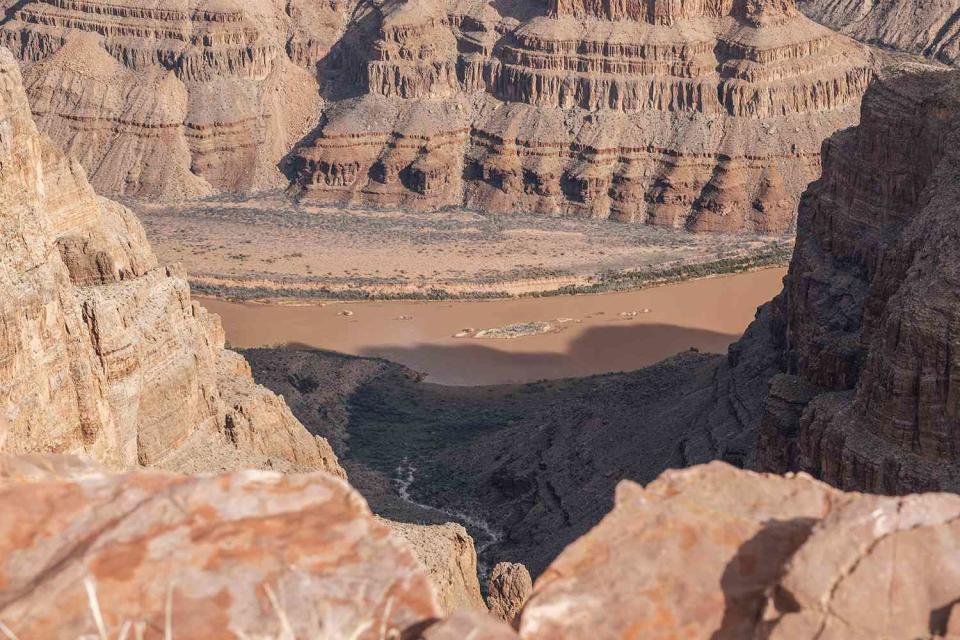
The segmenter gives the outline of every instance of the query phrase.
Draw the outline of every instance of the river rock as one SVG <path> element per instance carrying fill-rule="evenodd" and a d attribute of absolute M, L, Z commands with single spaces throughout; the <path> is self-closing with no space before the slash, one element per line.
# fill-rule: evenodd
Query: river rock
<path fill-rule="evenodd" d="M 519 614 L 530 595 L 533 587 L 531 577 L 528 570 L 523 564 L 506 562 L 500 562 L 492 570 L 487 583 L 488 594 L 487 601 L 490 613 L 496 617 L 510 624 L 515 624 L 519 618 Z"/>
<path fill-rule="evenodd" d="M 125 628 L 130 636 L 191 638 L 314 637 L 380 639 L 410 633 L 443 614 L 430 581 L 410 548 L 371 515 L 363 499 L 343 481 L 325 473 L 287 476 L 271 472 L 247 471 L 216 476 L 188 476 L 139 471 L 114 476 L 87 469 L 73 477 L 55 460 L 50 473 L 15 479 L 0 478 L 0 504 L 5 515 L 0 524 L 0 622 L 18 638 L 122 637 Z M 8 469 L 43 464 L 2 461 L 0 468 Z"/>

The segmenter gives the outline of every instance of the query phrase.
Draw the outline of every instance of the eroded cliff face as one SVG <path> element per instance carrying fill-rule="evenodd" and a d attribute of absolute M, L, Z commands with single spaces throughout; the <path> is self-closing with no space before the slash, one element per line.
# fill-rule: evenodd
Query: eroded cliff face
<path fill-rule="evenodd" d="M 934 489 L 960 491 L 960 423 L 958 419 L 956 327 L 960 317 L 957 295 L 960 285 L 957 212 L 960 207 L 960 74 L 955 71 L 903 65 L 884 74 L 866 94 L 861 125 L 837 135 L 824 144 L 824 174 L 805 194 L 799 213 L 798 240 L 783 294 L 774 302 L 775 329 L 784 352 L 784 374 L 774 379 L 761 429 L 758 458 L 762 467 L 774 470 L 803 469 L 840 487 L 895 494 Z"/>
<path fill-rule="evenodd" d="M 0 452 L 48 452 L 85 454 L 111 467 L 153 466 L 186 471 L 257 467 L 297 470 L 323 469 L 344 475 L 327 441 L 310 435 L 278 397 L 253 383 L 246 361 L 226 349 L 219 320 L 192 301 L 186 281 L 172 268 L 158 265 L 137 220 L 128 209 L 94 194 L 80 165 L 64 156 L 35 128 L 14 56 L 0 48 L 0 238 L 3 244 L 0 272 Z"/>
<path fill-rule="evenodd" d="M 928 57 L 946 64 L 960 65 L 960 3 L 956 0 L 940 0 L 921 2 L 896 0 L 891 2 L 884 2 L 821 0 L 800 0 L 799 7 L 806 15 L 820 23 L 864 42 Z"/>
<path fill-rule="evenodd" d="M 802 17 L 790 1 L 689 3 L 629 2 L 478 3 L 432 0 L 423 2 L 388 1 L 363 6 L 343 38 L 341 84 L 355 86 L 348 96 L 328 105 L 319 133 L 296 153 L 290 169 L 304 196 L 330 202 L 407 206 L 423 210 L 456 204 L 492 212 L 519 211 L 588 216 L 704 230 L 781 232 L 792 227 L 798 194 L 819 172 L 819 145 L 834 130 L 856 123 L 858 103 L 871 75 L 866 49 Z"/>
<path fill-rule="evenodd" d="M 180 0 L 145 2 L 42 0 L 15 3 L 7 9 L 0 37 L 23 64 L 26 89 L 39 126 L 55 143 L 81 161 L 98 193 L 173 198 L 286 186 L 276 164 L 317 121 L 321 106 L 315 67 L 325 60 L 343 25 L 351 2 L 334 0 L 317 3 L 272 0 L 208 2 Z"/>

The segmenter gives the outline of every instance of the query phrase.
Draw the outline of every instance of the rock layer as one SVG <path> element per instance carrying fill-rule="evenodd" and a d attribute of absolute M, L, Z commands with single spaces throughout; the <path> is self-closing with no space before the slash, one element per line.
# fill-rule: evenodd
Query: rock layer
<path fill-rule="evenodd" d="M 318 4 L 264 0 L 209 3 L 181 0 L 118 2 L 114 0 L 42 0 L 17 3 L 8 8 L 0 37 L 23 64 L 27 93 L 40 128 L 65 150 L 81 161 L 99 193 L 171 198 L 283 186 L 285 181 L 275 165 L 315 123 L 322 105 L 315 70 L 338 35 L 348 3 L 332 1 Z"/>
<path fill-rule="evenodd" d="M 426 2 L 385 2 L 369 7 L 345 38 L 353 42 L 341 81 L 357 85 L 349 98 L 328 105 L 320 131 L 298 151 L 290 169 L 305 196 L 326 201 L 406 206 L 423 210 L 457 204 L 493 212 L 524 211 L 630 220 L 699 230 L 782 232 L 792 226 L 797 195 L 819 171 L 819 144 L 830 133 L 855 122 L 857 105 L 871 74 L 866 50 L 802 17 L 789 1 L 671 5 L 648 2 L 555 2 L 539 14 L 536 7 L 511 3 L 486 4 L 433 0 Z"/>
<path fill-rule="evenodd" d="M 945 64 L 960 65 L 960 3 L 956 0 L 938 0 L 930 2 L 895 1 L 880 3 L 863 1 L 801 0 L 798 5 L 806 15 L 820 23 L 864 42 L 928 57 Z"/>
<path fill-rule="evenodd" d="M 133 213 L 116 203 L 95 196 L 80 166 L 62 155 L 34 126 L 15 59 L 7 50 L 0 50 L 0 234 L 3 244 L 0 279 L 0 452 L 84 453 L 111 467 L 154 466 L 189 471 L 244 467 L 273 467 L 285 470 L 323 469 L 344 475 L 327 442 L 308 433 L 279 398 L 253 383 L 247 364 L 240 356 L 224 349 L 224 335 L 217 319 L 191 300 L 188 286 L 175 268 L 159 266 Z"/>
<path fill-rule="evenodd" d="M 860 127 L 838 134 L 824 145 L 824 174 L 806 194 L 801 205 L 797 245 L 783 293 L 774 303 L 774 327 L 784 351 L 785 375 L 775 382 L 763 424 L 758 455 L 761 466 L 773 470 L 804 469 L 840 487 L 898 494 L 921 490 L 960 490 L 960 427 L 956 389 L 958 347 L 953 329 L 960 317 L 956 211 L 960 208 L 960 137 L 960 72 L 904 64 L 884 74 L 866 94 Z"/>

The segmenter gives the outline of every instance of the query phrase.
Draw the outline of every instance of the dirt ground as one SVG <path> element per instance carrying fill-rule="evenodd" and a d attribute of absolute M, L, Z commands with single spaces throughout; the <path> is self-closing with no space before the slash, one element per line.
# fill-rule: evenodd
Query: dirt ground
<path fill-rule="evenodd" d="M 676 230 L 592 220 L 522 216 L 494 216 L 459 210 L 425 214 L 394 210 L 340 209 L 293 202 L 281 193 L 242 199 L 220 197 L 174 204 L 126 203 L 138 213 L 162 262 L 182 262 L 197 293 L 243 299 L 314 298 L 415 298 L 496 297 L 509 295 L 636 288 L 650 281 L 674 280 L 787 262 L 792 241 L 758 236 L 695 235 Z"/>

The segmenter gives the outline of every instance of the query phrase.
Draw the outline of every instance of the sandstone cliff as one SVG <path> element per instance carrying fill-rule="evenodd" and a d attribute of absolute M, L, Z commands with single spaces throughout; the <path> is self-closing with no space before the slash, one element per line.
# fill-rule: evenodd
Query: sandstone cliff
<path fill-rule="evenodd" d="M 665 474 L 645 488 L 626 481 L 619 486 L 615 509 L 593 530 L 570 546 L 538 580 L 515 630 L 484 612 L 458 612 L 445 620 L 427 575 L 406 544 L 370 515 L 361 497 L 340 480 L 323 473 L 288 476 L 263 471 L 196 477 L 142 471 L 111 477 L 74 461 L 34 457 L 28 460 L 0 458 L 0 508 L 12 516 L 0 521 L 0 628 L 6 637 L 68 639 L 81 637 L 206 638 L 317 638 L 459 640 L 552 640 L 594 638 L 782 639 L 955 638 L 960 634 L 960 565 L 960 497 L 936 493 L 895 498 L 843 493 L 803 475 L 788 478 L 747 473 L 719 463 Z"/>
<path fill-rule="evenodd" d="M 959 322 L 957 212 L 960 207 L 960 72 L 904 65 L 883 74 L 865 96 L 861 126 L 837 135 L 824 144 L 824 174 L 805 194 L 799 213 L 798 240 L 783 294 L 773 303 L 773 331 L 784 352 L 782 375 L 774 379 L 761 431 L 758 454 L 761 467 L 773 470 L 804 469 L 840 487 L 895 494 L 934 489 L 960 491 L 960 428 L 956 390 L 958 348 L 953 328 Z"/>
<path fill-rule="evenodd" d="M 890 2 L 819 0 L 800 0 L 799 7 L 806 15 L 824 25 L 867 43 L 925 56 L 947 64 L 960 65 L 960 3 L 956 0 L 939 0 L 923 2 L 897 0 Z"/>
<path fill-rule="evenodd" d="M 151 466 L 188 471 L 259 467 L 293 470 L 323 469 L 343 475 L 329 444 L 307 432 L 278 397 L 253 383 L 247 364 L 240 356 L 224 349 L 224 337 L 217 318 L 192 301 L 186 281 L 172 268 L 159 266 L 133 214 L 116 203 L 95 196 L 79 164 L 64 157 L 34 126 L 15 59 L 7 50 L 0 50 L 0 234 L 3 243 L 0 277 L 0 452 L 84 453 L 112 467 Z"/>
<path fill-rule="evenodd" d="M 662 3 L 637 0 L 613 3 L 561 1 L 546 3 L 387 0 L 362 6 L 344 36 L 338 83 L 355 88 L 328 104 L 320 130 L 296 152 L 289 169 L 304 196 L 330 202 L 404 206 L 427 210 L 455 204 L 493 212 L 519 211 L 587 216 L 704 230 L 782 232 L 792 227 L 798 194 L 819 172 L 819 145 L 831 132 L 855 123 L 857 106 L 871 74 L 866 49 L 802 17 L 791 2 Z"/>
<path fill-rule="evenodd" d="M 440 525 L 420 525 L 386 520 L 385 522 L 396 535 L 408 543 L 427 572 L 437 592 L 439 603 L 446 615 L 463 610 L 477 610 L 482 611 L 486 609 L 478 582 L 476 549 L 472 538 L 461 525 L 452 523 Z"/>
<path fill-rule="evenodd" d="M 7 8 L 0 38 L 24 65 L 25 86 L 39 126 L 64 150 L 81 161 L 98 193 L 171 198 L 285 186 L 276 164 L 317 121 L 322 104 L 315 69 L 326 58 L 341 29 L 350 3 L 334 0 L 318 3 L 272 0 L 208 2 L 177 0 L 146 2 L 39 0 L 14 3 Z"/>

